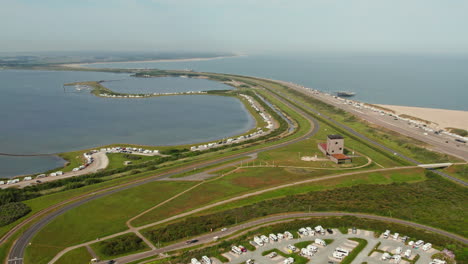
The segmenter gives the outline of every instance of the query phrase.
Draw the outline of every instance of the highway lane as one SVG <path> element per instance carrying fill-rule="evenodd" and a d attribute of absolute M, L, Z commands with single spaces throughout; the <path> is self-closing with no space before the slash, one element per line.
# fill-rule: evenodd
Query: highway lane
<path fill-rule="evenodd" d="M 235 235 L 237 237 L 249 231 L 257 229 L 262 226 L 304 218 L 319 217 L 329 217 L 333 216 L 337 217 L 346 216 L 354 216 L 360 218 L 370 219 L 405 225 L 428 231 L 445 236 L 465 244 L 468 244 L 468 240 L 461 236 L 442 230 L 428 226 L 404 220 L 387 217 L 368 214 L 337 212 L 313 212 L 309 213 L 296 213 L 276 215 L 270 216 L 252 221 L 241 224 L 230 228 L 226 231 L 217 231 L 191 238 L 199 240 L 196 245 L 213 242 L 213 237 L 217 236 L 221 238 L 230 236 L 240 231 L 243 231 Z M 195 244 L 187 244 L 184 242 L 179 242 L 157 249 L 126 256 L 115 259 L 117 264 L 124 264 L 141 259 L 159 255 L 159 254 L 191 247 Z M 99 263 L 107 263 L 103 261 Z"/>
<path fill-rule="evenodd" d="M 15 264 L 23 264 L 24 253 L 26 248 L 35 234 L 39 232 L 42 228 L 54 219 L 68 211 L 90 201 L 115 193 L 158 180 L 162 178 L 167 178 L 182 173 L 191 171 L 194 168 L 202 168 L 225 162 L 242 156 L 246 156 L 286 146 L 304 140 L 317 133 L 319 128 L 319 123 L 312 117 L 282 99 L 278 98 L 295 111 L 304 116 L 311 124 L 311 129 L 304 135 L 295 139 L 271 146 L 238 154 L 204 163 L 187 166 L 169 173 L 164 173 L 151 178 L 134 183 L 121 187 L 105 191 L 85 198 L 79 201 L 69 204 L 54 211 L 44 217 L 34 224 L 24 232 L 14 244 L 9 253 L 7 263 L 10 264 L 10 260 L 19 259 Z"/>

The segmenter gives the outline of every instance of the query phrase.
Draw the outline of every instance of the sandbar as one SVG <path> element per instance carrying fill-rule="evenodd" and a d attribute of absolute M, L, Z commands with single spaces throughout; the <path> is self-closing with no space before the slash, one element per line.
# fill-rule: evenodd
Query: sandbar
<path fill-rule="evenodd" d="M 429 121 L 436 125 L 439 129 L 450 128 L 456 128 L 468 130 L 468 111 L 456 110 L 452 110 L 432 108 L 413 107 L 407 106 L 403 106 L 387 105 L 379 104 L 378 106 L 384 107 L 394 111 L 399 115 L 405 114 L 414 117 Z"/>

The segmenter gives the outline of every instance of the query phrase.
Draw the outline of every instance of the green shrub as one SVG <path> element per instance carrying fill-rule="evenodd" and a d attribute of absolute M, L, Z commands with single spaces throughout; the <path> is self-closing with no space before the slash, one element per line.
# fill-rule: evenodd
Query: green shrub
<path fill-rule="evenodd" d="M 137 251 L 145 248 L 146 245 L 141 238 L 133 234 L 128 234 L 130 235 L 125 235 L 111 239 L 106 241 L 100 242 L 99 249 L 104 255 L 109 256 L 113 256 L 120 255 L 125 253 Z"/>
<path fill-rule="evenodd" d="M 29 213 L 32 209 L 30 207 L 22 203 L 14 202 L 15 203 L 11 203 L 5 204 L 0 206 L 0 227 L 3 226 L 7 225 L 13 222 Z"/>

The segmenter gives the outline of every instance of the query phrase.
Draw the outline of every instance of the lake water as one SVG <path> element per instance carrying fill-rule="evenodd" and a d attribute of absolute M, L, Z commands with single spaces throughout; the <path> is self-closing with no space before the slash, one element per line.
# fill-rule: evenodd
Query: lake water
<path fill-rule="evenodd" d="M 57 153 L 96 147 L 107 144 L 118 143 L 127 143 L 147 145 L 165 145 L 188 144 L 209 141 L 242 133 L 254 127 L 255 122 L 241 102 L 235 98 L 209 95 L 188 95 L 133 99 L 115 98 L 101 98 L 91 95 L 88 90 L 79 92 L 71 87 L 63 88 L 63 84 L 69 82 L 96 80 L 121 80 L 106 83 L 128 91 L 146 89 L 156 90 L 163 83 L 177 82 L 176 86 L 169 87 L 169 89 L 193 90 L 230 89 L 230 86 L 207 80 L 193 79 L 171 78 L 161 81 L 156 78 L 137 80 L 127 74 L 55 71 L 24 71 L 2 70 L 0 74 L 0 123 L 0 152 L 18 154 Z M 54 157 L 28 157 L 23 158 L 0 156 L 0 177 L 26 174 L 55 168 L 64 162 Z M 162 85 L 161 89 L 167 89 L 168 85 Z M 131 88 L 123 88 L 131 84 Z"/>
<path fill-rule="evenodd" d="M 202 61 L 127 63 L 116 63 L 88 65 L 88 67 L 109 68 L 147 68 L 170 69 L 191 69 L 199 71 L 240 74 L 289 81 L 326 92 L 351 91 L 358 93 L 354 98 L 361 101 L 372 103 L 427 107 L 460 110 L 468 111 L 468 56 L 416 55 L 372 55 L 338 54 L 333 55 L 319 54 L 317 55 L 249 56 Z"/>

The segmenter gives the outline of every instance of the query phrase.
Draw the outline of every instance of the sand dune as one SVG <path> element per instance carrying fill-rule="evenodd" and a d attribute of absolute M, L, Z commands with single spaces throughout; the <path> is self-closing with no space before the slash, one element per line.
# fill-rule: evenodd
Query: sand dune
<path fill-rule="evenodd" d="M 468 130 L 468 111 L 451 110 L 431 108 L 412 107 L 406 106 L 383 105 L 379 105 L 379 106 L 390 109 L 394 111 L 399 115 L 404 114 L 426 120 L 431 122 L 435 124 L 440 128 L 445 128 L 450 127 L 463 129 Z"/>

